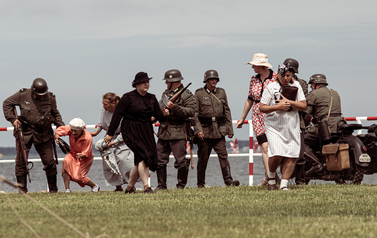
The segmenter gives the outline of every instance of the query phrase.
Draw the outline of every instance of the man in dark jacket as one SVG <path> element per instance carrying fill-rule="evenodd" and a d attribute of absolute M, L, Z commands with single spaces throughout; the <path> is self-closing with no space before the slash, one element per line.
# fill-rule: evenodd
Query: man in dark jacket
<path fill-rule="evenodd" d="M 190 126 L 189 119 L 194 116 L 196 103 L 194 95 L 190 91 L 186 89 L 174 103 L 169 100 L 172 97 L 185 87 L 180 83 L 183 78 L 180 71 L 176 69 L 172 69 L 167 71 L 163 80 L 166 80 L 167 88 L 163 93 L 160 101 L 160 105 L 165 116 L 164 118 L 160 119 L 160 126 L 158 132 L 157 152 L 158 156 L 158 162 L 157 175 L 158 185 L 157 189 L 167 189 L 166 181 L 167 179 L 167 175 L 166 166 L 169 161 L 169 156 L 172 152 L 175 159 L 174 167 L 178 170 L 177 180 L 178 180 L 176 187 L 182 189 L 186 186 L 188 175 L 188 161 L 186 158 L 186 143 L 188 136 L 186 131 Z"/>
<path fill-rule="evenodd" d="M 194 119 L 193 117 L 195 135 L 199 138 L 198 145 L 197 181 L 197 186 L 200 188 L 204 188 L 205 182 L 205 174 L 208 162 L 212 149 L 217 153 L 224 181 L 227 186 L 233 185 L 238 186 L 240 181 L 236 180 L 234 182 L 231 174 L 226 145 L 225 136 L 232 138 L 234 134 L 232 124 L 231 112 L 229 107 L 225 90 L 216 86 L 219 81 L 218 71 L 214 70 L 207 70 L 204 75 L 204 80 L 205 86 L 195 91 L 196 104 L 196 111 Z"/>
<path fill-rule="evenodd" d="M 17 133 L 17 129 L 21 126 L 24 139 L 26 153 L 28 154 L 30 149 L 33 144 L 41 159 L 44 166 L 43 170 L 45 171 L 50 193 L 57 193 L 57 175 L 56 162 L 53 155 L 53 132 L 51 126 L 52 123 L 58 127 L 64 125 L 62 118 L 57 108 L 56 103 L 55 95 L 49 92 L 47 84 L 45 80 L 41 78 L 36 78 L 33 82 L 31 88 L 24 88 L 20 90 L 13 95 L 7 98 L 3 103 L 3 110 L 5 118 L 14 126 L 15 130 L 14 135 L 16 139 L 16 148 L 17 152 L 16 161 L 15 172 L 18 183 L 22 184 L 21 190 L 27 193 L 27 180 L 28 168 L 24 160 L 22 153 L 22 149 L 20 145 L 20 139 Z M 21 114 L 19 118 L 15 117 L 15 106 L 19 106 Z"/>

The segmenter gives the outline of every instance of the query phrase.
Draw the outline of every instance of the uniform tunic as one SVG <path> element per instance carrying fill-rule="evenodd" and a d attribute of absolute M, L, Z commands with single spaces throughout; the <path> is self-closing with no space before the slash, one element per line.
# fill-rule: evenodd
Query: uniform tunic
<path fill-rule="evenodd" d="M 251 78 L 249 89 L 248 99 L 249 99 L 255 102 L 254 103 L 252 107 L 252 120 L 254 133 L 255 133 L 257 137 L 263 134 L 265 134 L 266 130 L 265 129 L 265 125 L 264 121 L 265 115 L 264 113 L 260 112 L 260 105 L 259 101 L 261 100 L 262 96 L 262 87 L 264 92 L 265 88 L 266 90 L 267 85 L 274 81 L 277 76 L 277 74 L 271 70 L 270 71 L 270 75 L 265 79 L 263 83 L 262 82 L 259 74 L 256 75 Z"/>
<path fill-rule="evenodd" d="M 269 157 L 280 156 L 291 158 L 298 158 L 300 153 L 301 140 L 300 137 L 300 121 L 298 112 L 295 108 L 289 111 L 285 111 L 279 110 L 266 114 L 265 121 L 266 129 L 266 133 L 268 141 L 268 153 Z M 280 99 L 281 91 L 281 87 L 279 83 L 275 81 L 267 86 L 262 96 L 261 103 L 272 106 L 275 105 L 275 100 Z M 291 84 L 289 85 L 298 87 L 296 101 L 306 100 L 302 89 L 300 85 L 296 80 Z"/>
<path fill-rule="evenodd" d="M 226 148 L 225 135 L 234 135 L 232 124 L 231 112 L 229 107 L 225 90 L 221 88 L 215 88 L 212 92 L 211 92 L 206 86 L 195 91 L 196 105 L 196 112 L 193 118 L 194 124 L 194 130 L 195 134 L 203 132 L 204 136 L 204 140 L 198 140 L 198 157 L 197 170 L 198 186 L 204 186 L 205 182 L 205 173 L 209 157 L 213 148 L 218 156 L 220 167 L 224 168 L 229 166 L 228 155 Z M 233 182 L 232 177 L 226 177 L 224 182 L 229 185 Z M 201 123 L 200 118 L 203 118 Z"/>
<path fill-rule="evenodd" d="M 49 112 L 51 113 L 55 120 L 54 124 L 58 127 L 64 125 L 62 118 L 56 104 L 55 95 L 49 92 L 42 98 L 35 98 L 31 89 L 24 88 L 18 91 L 18 92 L 4 100 L 3 105 L 3 110 L 5 119 L 12 123 L 16 120 L 16 117 L 13 110 L 15 106 L 19 106 L 21 114 L 19 119 L 25 122 L 22 129 L 27 152 L 28 153 L 33 143 L 40 156 L 44 166 L 43 170 L 45 170 L 47 176 L 53 175 L 57 174 L 56 163 L 53 156 L 52 131 L 51 124 L 47 125 L 44 127 L 36 126 L 36 122 L 42 117 L 44 113 Z M 14 135 L 16 139 L 16 146 L 17 152 L 15 169 L 16 171 L 16 176 L 19 176 L 27 174 L 26 167 L 22 154 L 19 143 L 17 132 L 14 130 Z M 40 108 L 41 112 L 37 109 Z"/>
<path fill-rule="evenodd" d="M 158 102 L 154 94 L 147 93 L 143 96 L 138 93 L 136 89 L 123 95 L 116 107 L 108 131 L 108 135 L 114 136 L 122 119 L 121 128 L 122 136 L 126 144 L 134 153 L 134 165 L 138 165 L 142 161 L 144 161 L 151 171 L 155 171 L 157 167 L 157 153 L 151 118 L 154 117 L 158 120 L 162 115 Z"/>
<path fill-rule="evenodd" d="M 327 120 L 327 116 L 329 111 L 331 99 L 331 94 L 329 89 L 325 86 L 322 86 L 317 89 L 310 92 L 307 98 L 307 104 L 317 104 L 319 107 L 307 106 L 307 112 L 311 115 L 318 118 L 322 121 Z M 345 124 L 344 118 L 341 114 L 341 100 L 339 95 L 337 91 L 331 89 L 333 98 L 332 103 L 330 115 L 328 122 L 328 126 L 330 127 L 331 133 L 338 133 L 338 122 L 340 122 L 339 125 Z M 318 133 L 318 125 L 313 126 L 315 127 L 310 128 L 309 132 L 314 133 Z"/>
<path fill-rule="evenodd" d="M 67 126 L 62 126 L 55 130 L 55 133 L 60 136 L 64 136 L 69 135 L 70 152 L 66 155 L 63 161 L 62 173 L 66 172 L 70 175 L 71 181 L 75 181 L 83 188 L 90 180 L 87 175 L 92 165 L 94 155 L 92 149 L 93 141 L 91 133 L 84 129 L 84 134 L 77 139 L 72 134 L 70 125 Z M 78 159 L 76 156 L 77 153 L 82 153 L 86 158 L 82 159 Z"/>
<path fill-rule="evenodd" d="M 113 152 L 115 156 L 116 161 L 123 178 L 123 184 L 128 184 L 130 172 L 134 165 L 134 155 L 132 151 L 128 147 L 125 143 L 122 136 L 120 132 L 121 128 L 119 126 L 115 133 L 112 141 L 115 143 L 113 147 L 114 148 Z M 107 131 L 111 121 L 113 114 L 113 112 L 106 111 L 102 106 L 101 111 L 100 121 L 97 125 L 97 131 L 101 132 L 102 129 Z M 112 172 L 110 170 L 104 161 L 102 161 L 103 167 L 103 172 L 105 180 L 108 185 L 116 186 L 121 185 L 118 176 Z"/>
<path fill-rule="evenodd" d="M 166 165 L 169 161 L 169 156 L 172 151 L 175 158 L 176 159 L 175 168 L 180 169 L 186 169 L 186 161 L 185 157 L 187 153 L 186 148 L 186 139 L 187 137 L 185 120 L 195 115 L 196 102 L 193 94 L 187 89 L 181 95 L 179 99 L 175 102 L 176 106 L 170 110 L 170 115 L 167 117 L 163 117 L 160 121 L 161 123 L 158 132 L 158 140 L 157 144 L 158 152 L 158 168 L 166 167 Z M 163 92 L 162 97 L 173 95 L 185 87 L 181 85 L 173 91 L 168 89 Z"/>

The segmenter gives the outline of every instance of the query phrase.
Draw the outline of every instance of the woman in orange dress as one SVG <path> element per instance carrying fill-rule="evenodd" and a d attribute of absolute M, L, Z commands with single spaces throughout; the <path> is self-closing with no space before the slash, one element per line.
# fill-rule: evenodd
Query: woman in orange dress
<path fill-rule="evenodd" d="M 63 136 L 69 135 L 70 152 L 66 155 L 63 161 L 62 174 L 66 191 L 66 193 L 70 193 L 70 181 L 76 181 L 82 188 L 86 185 L 91 187 L 91 192 L 98 192 L 100 189 L 100 187 L 89 179 L 87 175 L 91 167 L 94 158 L 92 147 L 93 141 L 91 133 L 84 129 L 85 125 L 84 121 L 79 118 L 75 118 L 70 121 L 69 125 L 60 127 L 56 129 L 54 137 L 58 144 L 58 137 Z"/>

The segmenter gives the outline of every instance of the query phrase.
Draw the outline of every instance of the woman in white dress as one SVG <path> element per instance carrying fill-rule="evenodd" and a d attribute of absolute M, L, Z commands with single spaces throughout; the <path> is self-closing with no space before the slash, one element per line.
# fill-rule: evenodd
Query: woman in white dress
<path fill-rule="evenodd" d="M 283 157 L 285 158 L 282 168 L 282 178 L 280 186 L 280 189 L 284 190 L 288 190 L 287 185 L 290 178 L 295 169 L 296 160 L 299 156 L 300 150 L 300 122 L 298 110 L 302 111 L 306 109 L 306 100 L 302 89 L 299 83 L 294 80 L 293 74 L 294 70 L 288 65 L 279 65 L 277 78 L 275 82 L 269 84 L 263 94 L 260 105 L 260 111 L 266 114 L 265 120 L 266 134 L 268 142 L 268 151 L 270 172 L 268 174 L 268 186 L 269 190 L 276 190 L 276 179 L 275 181 L 276 170 L 280 164 Z M 282 95 L 282 89 L 287 86 L 297 87 L 297 93 L 291 93 L 295 99 L 290 100 Z"/>
<path fill-rule="evenodd" d="M 113 138 L 115 138 L 107 145 L 113 146 L 114 150 L 114 154 L 120 171 L 122 175 L 123 179 L 122 183 L 120 182 L 119 177 L 110 170 L 103 160 L 103 171 L 105 180 L 107 185 L 112 186 L 116 186 L 116 189 L 113 191 L 123 191 L 121 184 L 128 184 L 131 170 L 134 166 L 134 155 L 133 153 L 124 142 L 122 135 L 120 132 L 120 126 L 119 126 Z M 120 96 L 112 92 L 108 92 L 102 96 L 102 104 L 100 120 L 95 131 L 92 132 L 92 136 L 96 136 L 103 130 L 107 131 L 117 104 L 120 100 Z"/>

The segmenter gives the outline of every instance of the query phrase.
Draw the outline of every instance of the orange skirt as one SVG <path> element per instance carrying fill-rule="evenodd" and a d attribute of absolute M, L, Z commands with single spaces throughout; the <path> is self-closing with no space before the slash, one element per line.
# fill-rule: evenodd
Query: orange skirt
<path fill-rule="evenodd" d="M 62 173 L 66 172 L 70 175 L 71 181 L 77 182 L 81 187 L 84 187 L 90 180 L 91 179 L 87 177 L 87 173 L 88 173 L 92 165 L 93 161 L 93 157 L 80 160 L 76 158 L 73 154 L 69 153 L 69 154 L 65 156 L 64 161 L 63 159 Z"/>

